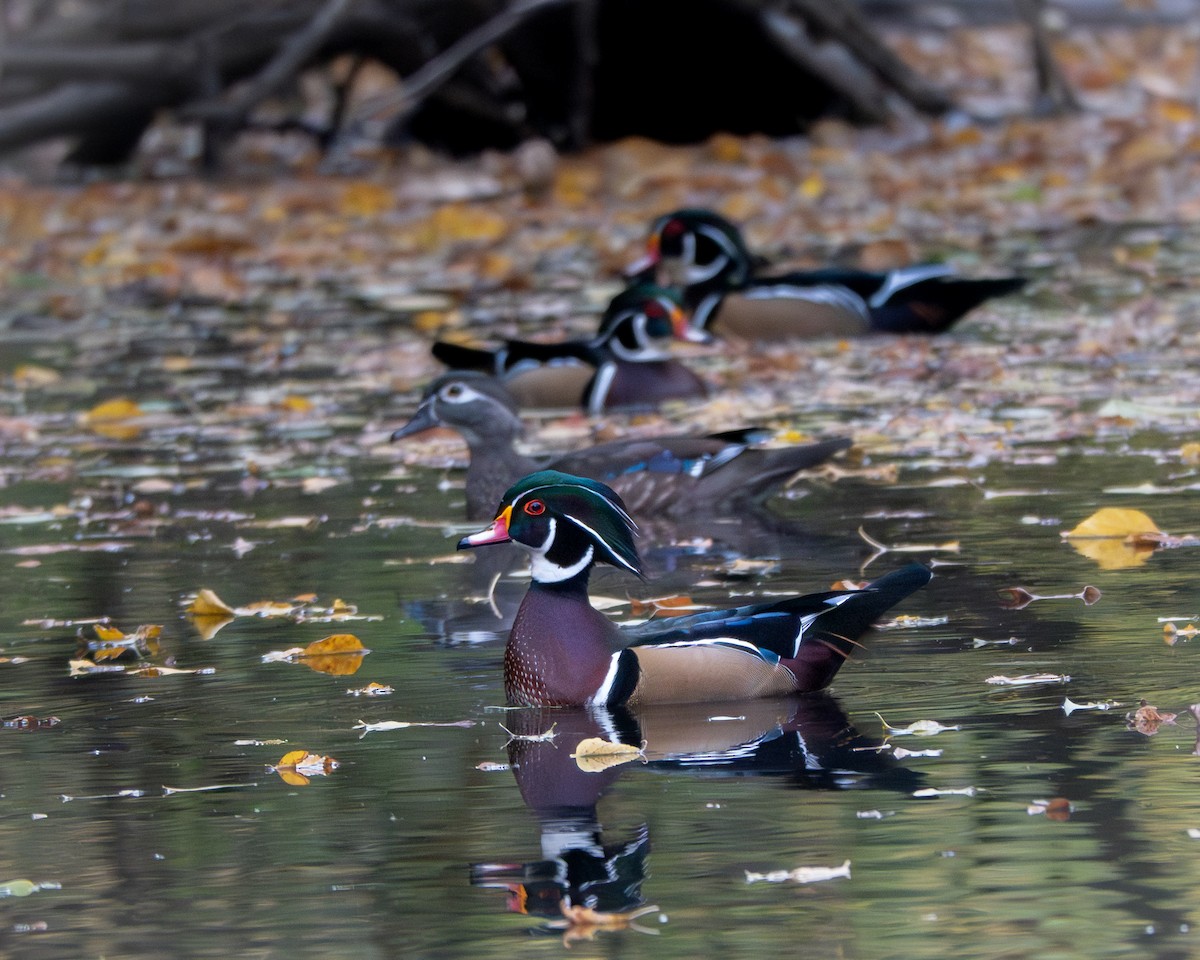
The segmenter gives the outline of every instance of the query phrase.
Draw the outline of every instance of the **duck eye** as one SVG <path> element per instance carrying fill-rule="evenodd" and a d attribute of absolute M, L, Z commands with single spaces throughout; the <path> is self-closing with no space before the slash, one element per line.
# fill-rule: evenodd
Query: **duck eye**
<path fill-rule="evenodd" d="M 538 516 L 544 513 L 545 509 L 545 505 L 542 501 L 534 499 L 525 504 L 524 511 L 531 516 Z"/>
<path fill-rule="evenodd" d="M 445 387 L 442 392 L 442 395 L 445 399 L 452 400 L 460 398 L 464 394 L 465 389 L 461 384 L 453 383 Z"/>

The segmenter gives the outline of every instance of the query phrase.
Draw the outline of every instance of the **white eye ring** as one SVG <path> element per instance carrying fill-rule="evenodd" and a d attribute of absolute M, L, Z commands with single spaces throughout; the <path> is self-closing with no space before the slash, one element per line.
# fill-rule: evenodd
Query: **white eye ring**
<path fill-rule="evenodd" d="M 481 394 L 463 383 L 456 381 L 447 384 L 441 388 L 438 394 L 439 399 L 449 403 L 458 404 L 467 403 L 481 398 Z"/>

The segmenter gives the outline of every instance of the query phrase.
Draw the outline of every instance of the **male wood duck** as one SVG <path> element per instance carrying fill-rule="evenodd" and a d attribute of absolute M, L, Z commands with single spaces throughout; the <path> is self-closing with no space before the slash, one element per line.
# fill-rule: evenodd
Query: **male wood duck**
<path fill-rule="evenodd" d="M 916 563 L 887 575 L 857 591 L 835 591 L 712 612 L 621 629 L 589 604 L 588 579 L 593 566 L 601 561 L 640 576 L 642 571 L 633 538 L 636 527 L 619 496 L 603 483 L 547 469 L 524 478 L 506 491 L 491 527 L 458 541 L 459 549 L 513 541 L 530 553 L 532 583 L 519 609 L 506 646 L 504 664 L 505 690 L 510 703 L 531 706 L 629 705 L 736 700 L 812 692 L 826 687 L 857 645 L 857 640 L 884 612 L 930 580 L 931 571 Z"/>
<path fill-rule="evenodd" d="M 765 276 L 756 272 L 761 261 L 749 251 L 737 226 L 711 211 L 683 209 L 659 217 L 651 227 L 646 254 L 626 270 L 630 277 L 639 281 L 655 277 L 666 286 L 679 289 L 695 329 L 751 340 L 776 340 L 830 336 L 856 336 L 877 333 L 941 333 L 985 300 L 1019 290 L 1027 281 L 1020 277 L 972 279 L 956 276 L 950 267 L 937 264 L 914 265 L 880 273 L 832 268 Z"/>
<path fill-rule="evenodd" d="M 702 343 L 712 339 L 689 323 L 677 300 L 667 290 L 641 283 L 617 295 L 606 308 L 595 338 L 554 343 L 508 340 L 496 350 L 472 347 L 439 341 L 432 347 L 433 356 L 451 368 L 487 372 L 503 379 L 520 405 L 527 407 L 582 407 L 593 414 L 609 409 L 655 405 L 666 400 L 700 398 L 707 396 L 706 383 L 683 363 L 670 357 L 667 349 L 672 338 Z"/>
<path fill-rule="evenodd" d="M 467 443 L 470 457 L 466 480 L 467 519 L 486 519 L 509 486 L 517 479 L 545 466 L 609 483 L 633 510 L 659 516 L 693 515 L 698 511 L 726 513 L 758 504 L 796 472 L 815 466 L 852 444 L 848 438 L 836 438 L 809 444 L 771 449 L 753 447 L 768 431 L 745 429 L 705 436 L 672 436 L 618 440 L 536 461 L 513 448 L 524 431 L 515 400 L 505 383 L 482 373 L 465 372 L 446 374 L 430 384 L 411 420 L 391 434 L 394 441 L 440 426 L 457 431 Z"/>

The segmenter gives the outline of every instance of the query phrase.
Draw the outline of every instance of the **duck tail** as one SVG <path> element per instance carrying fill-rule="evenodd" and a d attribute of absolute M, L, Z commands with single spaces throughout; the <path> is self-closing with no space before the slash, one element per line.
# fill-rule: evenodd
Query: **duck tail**
<path fill-rule="evenodd" d="M 990 278 L 933 277 L 899 289 L 882 304 L 872 304 L 870 311 L 872 329 L 879 332 L 936 334 L 945 331 L 970 311 L 989 299 L 1019 291 L 1028 281 L 1022 277 Z"/>
<path fill-rule="evenodd" d="M 799 689 L 804 693 L 822 689 L 831 682 L 844 661 L 862 645 L 857 641 L 884 613 L 929 582 L 932 572 L 921 564 L 913 563 L 877 579 L 860 590 L 831 592 L 820 598 L 826 608 L 806 620 L 797 639 L 794 658 L 787 658 L 787 665 L 796 676 Z"/>

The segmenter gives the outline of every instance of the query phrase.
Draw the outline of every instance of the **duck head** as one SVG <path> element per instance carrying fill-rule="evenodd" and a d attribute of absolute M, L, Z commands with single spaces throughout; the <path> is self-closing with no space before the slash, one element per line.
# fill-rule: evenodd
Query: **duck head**
<path fill-rule="evenodd" d="M 459 550 L 512 541 L 531 553 L 531 574 L 536 582 L 545 584 L 562 583 L 585 573 L 597 562 L 604 562 L 641 576 L 641 565 L 633 539 L 637 528 L 621 499 L 612 489 L 600 482 L 552 470 L 545 470 L 530 474 L 514 485 L 504 494 L 495 519 L 489 528 L 459 540 Z"/>
<path fill-rule="evenodd" d="M 655 277 L 668 286 L 681 288 L 691 293 L 733 289 L 743 286 L 749 279 L 754 265 L 754 258 L 746 247 L 739 230 L 733 223 L 711 211 L 699 209 L 682 209 L 660 216 L 651 226 L 645 255 L 626 269 L 626 275 L 632 279 Z"/>
<path fill-rule="evenodd" d="M 665 289 L 649 284 L 639 284 L 624 291 L 613 298 L 603 316 L 593 345 L 608 351 L 619 359 L 634 362 L 646 362 L 666 359 L 671 339 L 692 342 L 710 342 L 710 335 L 691 326 L 686 314 L 675 296 Z"/>
<path fill-rule="evenodd" d="M 470 445 L 501 439 L 515 440 L 522 434 L 522 424 L 515 399 L 501 381 L 482 373 L 459 371 L 438 378 L 427 387 L 417 409 L 409 422 L 393 432 L 390 439 L 396 441 L 438 427 L 447 427 L 460 433 Z"/>

